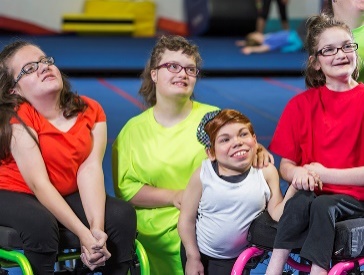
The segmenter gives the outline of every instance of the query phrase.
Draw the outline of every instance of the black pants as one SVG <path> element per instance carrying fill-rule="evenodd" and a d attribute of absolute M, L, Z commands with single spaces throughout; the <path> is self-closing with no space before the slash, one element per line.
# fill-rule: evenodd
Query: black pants
<path fill-rule="evenodd" d="M 200 252 L 201 257 L 201 261 L 204 267 L 204 274 L 207 275 L 230 275 L 235 262 L 237 258 L 229 259 L 217 259 L 206 255 Z M 184 272 L 185 272 L 185 268 L 187 260 L 185 249 L 181 241 L 181 248 L 180 252 L 182 264 Z"/>
<path fill-rule="evenodd" d="M 327 270 L 329 269 L 333 250 L 335 234 L 335 222 L 364 216 L 364 202 L 359 201 L 350 196 L 338 194 L 316 196 L 313 192 L 305 191 L 300 191 L 293 197 L 287 201 L 281 218 L 278 224 L 277 234 L 275 239 L 274 248 L 289 249 L 301 248 L 300 256 Z"/>
<path fill-rule="evenodd" d="M 0 190 L 0 225 L 11 227 L 18 231 L 23 242 L 24 253 L 31 264 L 34 274 L 41 275 L 54 274 L 54 266 L 58 250 L 59 236 L 59 227 L 62 227 L 51 213 L 32 195 Z M 134 208 L 127 202 L 108 196 L 107 195 L 105 213 L 105 231 L 108 235 L 107 246 L 112 256 L 106 263 L 104 274 L 127 274 L 128 266 L 133 254 L 136 231 L 136 214 Z M 84 224 L 89 227 L 82 205 L 79 193 L 75 193 L 65 197 L 65 199 L 75 213 Z"/>
<path fill-rule="evenodd" d="M 271 0 L 262 0 L 263 2 L 263 4 L 261 10 L 258 11 L 258 16 L 264 18 L 262 19 L 267 20 L 269 14 L 271 2 Z M 282 21 L 287 21 L 287 13 L 286 4 L 283 3 L 282 0 L 276 0 L 278 7 L 281 20 Z"/>

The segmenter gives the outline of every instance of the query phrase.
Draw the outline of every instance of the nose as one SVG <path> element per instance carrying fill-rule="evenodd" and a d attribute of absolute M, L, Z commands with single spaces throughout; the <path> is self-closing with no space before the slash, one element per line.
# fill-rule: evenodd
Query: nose
<path fill-rule="evenodd" d="M 179 71 L 178 75 L 183 75 L 181 76 L 187 77 L 186 68 L 182 68 L 180 72 Z"/>
<path fill-rule="evenodd" d="M 39 66 L 38 71 L 40 71 L 42 73 L 46 71 L 48 71 L 50 64 L 48 63 L 44 63 L 40 62 L 39 64 L 38 62 L 38 68 Z"/>
<path fill-rule="evenodd" d="M 238 147 L 242 145 L 243 145 L 244 142 L 242 137 L 238 136 L 236 138 L 235 136 L 234 143 L 234 147 Z"/>
<path fill-rule="evenodd" d="M 337 56 L 342 57 L 346 57 L 346 53 L 340 48 L 339 50 L 338 48 L 338 51 L 336 55 Z"/>

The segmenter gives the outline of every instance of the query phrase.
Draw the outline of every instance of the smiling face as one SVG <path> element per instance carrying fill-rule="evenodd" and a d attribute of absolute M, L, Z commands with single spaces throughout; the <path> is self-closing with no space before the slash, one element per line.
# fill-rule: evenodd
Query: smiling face
<path fill-rule="evenodd" d="M 153 69 L 151 72 L 151 77 L 155 84 L 156 88 L 157 103 L 164 98 L 190 98 L 193 92 L 194 87 L 196 82 L 196 77 L 187 74 L 183 68 L 179 73 L 175 73 L 168 71 L 167 67 L 163 67 L 158 69 Z M 166 50 L 163 55 L 158 65 L 161 65 L 167 63 L 174 63 L 180 65 L 184 67 L 196 67 L 196 62 L 192 57 L 182 53 L 182 50 L 178 51 L 174 51 Z"/>
<path fill-rule="evenodd" d="M 255 153 L 256 155 L 257 143 L 256 136 L 252 134 L 247 124 L 234 122 L 225 125 L 218 130 L 214 144 L 214 153 L 212 154 L 210 150 L 206 150 L 211 161 L 216 160 L 218 163 L 219 173 L 226 176 L 235 175 L 245 172 L 251 167 Z"/>
<path fill-rule="evenodd" d="M 322 70 L 326 78 L 326 83 L 330 83 L 347 82 L 351 78 L 353 73 L 356 68 L 357 63 L 357 53 L 355 52 L 344 53 L 342 50 L 338 50 L 337 54 L 330 56 L 326 56 L 318 55 L 315 67 L 316 70 Z M 317 47 L 317 50 L 320 50 L 330 48 L 340 48 L 349 43 L 354 43 L 349 33 L 345 30 L 339 27 L 334 27 L 326 30 L 319 36 Z"/>
<path fill-rule="evenodd" d="M 38 98 L 42 98 L 48 94 L 59 94 L 63 86 L 61 74 L 57 67 L 54 65 L 50 65 L 39 62 L 37 70 L 29 74 L 24 74 L 19 80 L 13 88 L 13 91 L 26 98 L 31 103 Z M 30 44 L 19 49 L 9 60 L 6 64 L 12 69 L 14 81 L 22 70 L 22 68 L 28 63 L 41 61 L 46 55 L 37 47 Z"/>

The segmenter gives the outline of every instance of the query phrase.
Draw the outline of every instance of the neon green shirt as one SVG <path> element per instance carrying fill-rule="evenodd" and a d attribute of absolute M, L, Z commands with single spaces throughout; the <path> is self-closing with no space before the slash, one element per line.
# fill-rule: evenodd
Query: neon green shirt
<path fill-rule="evenodd" d="M 364 25 L 352 30 L 356 44 L 357 42 L 359 46 L 358 50 L 358 54 L 360 58 L 361 65 L 360 70 L 358 82 L 363 82 L 364 84 Z"/>
<path fill-rule="evenodd" d="M 206 156 L 203 146 L 197 141 L 196 130 L 204 114 L 217 108 L 209 105 L 193 102 L 193 109 L 186 119 L 173 127 L 165 128 L 155 121 L 152 108 L 129 120 L 119 134 L 112 147 L 112 162 L 114 187 L 116 196 L 128 201 L 137 193 L 144 184 L 159 188 L 176 189 L 185 189 L 193 172 L 199 167 Z M 179 211 L 176 207 L 162 207 L 149 209 L 137 208 L 138 238 L 146 249 L 151 267 L 151 274 L 167 275 L 165 274 L 183 275 L 182 267 L 180 259 L 180 240 L 177 230 Z"/>

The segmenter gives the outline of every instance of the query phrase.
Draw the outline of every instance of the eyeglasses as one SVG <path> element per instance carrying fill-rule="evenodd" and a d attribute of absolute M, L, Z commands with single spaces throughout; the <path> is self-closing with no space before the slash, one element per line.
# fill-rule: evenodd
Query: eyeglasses
<path fill-rule="evenodd" d="M 316 56 L 320 55 L 325 56 L 330 56 L 335 55 L 337 54 L 339 50 L 341 50 L 345 53 L 348 53 L 356 51 L 358 48 L 358 44 L 356 43 L 350 43 L 343 45 L 344 46 L 338 48 L 334 48 L 330 47 L 324 48 L 316 52 Z"/>
<path fill-rule="evenodd" d="M 55 61 L 53 57 L 44 57 L 39 60 L 40 61 L 34 62 L 30 62 L 26 64 L 22 67 L 21 71 L 15 80 L 14 85 L 20 80 L 22 76 L 26 74 L 30 74 L 38 70 L 39 64 L 40 63 L 42 63 L 48 65 L 53 65 Z"/>
<path fill-rule="evenodd" d="M 184 69 L 187 75 L 195 77 L 198 75 L 199 71 L 200 70 L 195 67 L 184 67 L 178 64 L 174 63 L 165 63 L 156 67 L 155 69 L 166 68 L 167 68 L 168 71 L 174 73 L 178 73 L 183 69 Z"/>

